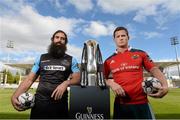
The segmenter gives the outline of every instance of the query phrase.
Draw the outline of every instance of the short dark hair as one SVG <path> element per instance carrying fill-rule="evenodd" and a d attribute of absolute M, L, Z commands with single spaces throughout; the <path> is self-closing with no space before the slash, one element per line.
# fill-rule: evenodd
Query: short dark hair
<path fill-rule="evenodd" d="M 53 41 L 56 34 L 59 33 L 63 33 L 65 36 L 65 44 L 69 43 L 68 42 L 67 34 L 63 31 L 61 30 L 57 30 L 53 35 L 51 38 L 51 41 Z"/>
<path fill-rule="evenodd" d="M 128 28 L 122 27 L 118 27 L 114 30 L 113 35 L 114 39 L 115 38 L 115 34 L 116 32 L 121 30 L 125 30 L 128 37 L 129 39 L 129 33 L 127 29 Z"/>

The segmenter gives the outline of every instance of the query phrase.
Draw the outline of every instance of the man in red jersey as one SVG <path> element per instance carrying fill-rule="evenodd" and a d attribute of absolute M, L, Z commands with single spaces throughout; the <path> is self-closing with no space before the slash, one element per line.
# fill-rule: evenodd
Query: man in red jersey
<path fill-rule="evenodd" d="M 147 54 L 147 53 L 143 51 L 138 49 L 134 49 L 128 46 L 129 36 L 128 31 L 126 28 L 122 27 L 117 27 L 114 31 L 113 35 L 114 37 L 114 41 L 116 45 L 116 52 L 108 58 L 106 60 L 104 64 L 104 72 L 106 80 L 106 84 L 110 87 L 115 94 L 116 96 L 114 104 L 114 119 L 151 119 L 155 118 L 148 103 L 147 95 L 144 93 L 141 84 L 143 80 L 143 70 L 144 68 L 149 72 L 156 78 L 161 81 L 162 86 L 157 86 L 158 90 L 158 92 L 154 94 L 147 94 L 150 96 L 156 98 L 161 98 L 166 95 L 168 91 L 168 87 L 166 79 L 162 72 L 159 69 L 153 62 Z M 112 79 L 108 79 L 108 77 L 110 73 L 111 73 L 113 77 L 113 81 Z"/>

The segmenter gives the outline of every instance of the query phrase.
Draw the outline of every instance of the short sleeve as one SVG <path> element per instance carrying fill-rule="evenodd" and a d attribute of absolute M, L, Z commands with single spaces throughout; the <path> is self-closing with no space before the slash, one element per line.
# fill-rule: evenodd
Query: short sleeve
<path fill-rule="evenodd" d="M 150 69 L 156 66 L 155 65 L 151 58 L 149 56 L 145 51 L 143 57 L 143 62 L 144 68 L 148 71 L 152 70 Z"/>
<path fill-rule="evenodd" d="M 80 72 L 78 65 L 78 62 L 77 61 L 73 56 L 72 60 L 72 64 L 71 69 L 73 73 L 76 72 Z"/>
<path fill-rule="evenodd" d="M 40 56 L 38 56 L 35 60 L 34 64 L 31 70 L 31 72 L 35 73 L 36 75 L 38 73 L 40 66 L 39 67 L 40 63 Z"/>
<path fill-rule="evenodd" d="M 104 67 L 103 65 L 104 70 L 103 70 L 105 78 L 108 79 L 110 72 L 109 66 L 108 63 L 107 59 L 104 63 Z"/>

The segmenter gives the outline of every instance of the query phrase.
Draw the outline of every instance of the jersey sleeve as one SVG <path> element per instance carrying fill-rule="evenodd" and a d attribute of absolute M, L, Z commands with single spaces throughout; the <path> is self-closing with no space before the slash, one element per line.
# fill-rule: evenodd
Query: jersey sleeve
<path fill-rule="evenodd" d="M 149 56 L 145 51 L 143 57 L 143 62 L 144 68 L 148 71 L 152 70 L 150 69 L 156 66 L 155 65 L 151 58 Z"/>
<path fill-rule="evenodd" d="M 103 66 L 104 70 L 103 72 L 104 72 L 105 79 L 108 79 L 110 72 L 109 66 L 108 63 L 107 59 L 104 63 L 104 68 Z"/>
<path fill-rule="evenodd" d="M 71 69 L 73 73 L 76 72 L 80 72 L 78 65 L 78 62 L 77 61 L 73 56 L 72 60 L 72 64 Z"/>
<path fill-rule="evenodd" d="M 38 73 L 40 66 L 39 67 L 40 63 L 40 56 L 38 56 L 35 60 L 33 67 L 32 66 L 31 72 L 36 73 L 34 74 L 38 74 Z"/>

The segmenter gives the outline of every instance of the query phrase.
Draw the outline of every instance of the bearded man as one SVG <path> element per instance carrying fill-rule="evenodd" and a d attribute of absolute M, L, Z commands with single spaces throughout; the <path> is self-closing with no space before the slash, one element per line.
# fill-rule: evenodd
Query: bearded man
<path fill-rule="evenodd" d="M 68 117 L 68 93 L 67 88 L 69 85 L 78 84 L 80 81 L 80 74 L 78 66 L 78 64 L 75 58 L 67 54 L 66 53 L 67 48 L 66 46 L 68 42 L 67 36 L 65 32 L 61 30 L 57 30 L 53 35 L 51 39 L 51 43 L 48 49 L 48 53 L 44 54 L 37 58 L 33 66 L 31 71 L 25 80 L 21 83 L 12 96 L 11 99 L 12 104 L 15 109 L 19 111 L 23 111 L 24 110 L 20 107 L 20 103 L 18 100 L 18 96 L 23 93 L 28 91 L 31 86 L 35 80 L 39 77 L 39 83 L 35 96 L 35 104 L 31 111 L 30 119 L 67 119 Z M 68 80 L 69 76 L 71 76 L 71 80 Z"/>

